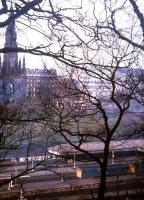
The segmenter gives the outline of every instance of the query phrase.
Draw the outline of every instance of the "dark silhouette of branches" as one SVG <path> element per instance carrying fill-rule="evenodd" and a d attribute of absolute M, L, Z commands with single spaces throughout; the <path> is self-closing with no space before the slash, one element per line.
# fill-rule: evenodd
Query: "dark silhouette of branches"
<path fill-rule="evenodd" d="M 56 134 L 62 136 L 67 143 L 77 150 L 89 156 L 99 164 L 101 168 L 100 186 L 98 193 L 98 199 L 103 200 L 105 195 L 106 189 L 107 168 L 111 149 L 110 144 L 115 136 L 118 138 L 118 133 L 121 132 L 122 123 L 127 119 L 127 115 L 131 110 L 134 100 L 143 106 L 143 79 L 139 71 L 143 72 L 143 63 L 142 65 L 144 47 L 143 43 L 144 35 L 144 18 L 141 8 L 136 1 L 130 0 L 120 2 L 111 0 L 102 1 L 102 8 L 100 12 L 96 9 L 98 5 L 96 1 L 86 1 L 88 2 L 92 12 L 86 11 L 82 4 L 78 7 L 64 7 L 64 5 L 60 5 L 51 0 L 47 1 L 47 7 L 42 5 L 42 0 L 27 1 L 18 1 L 18 4 L 14 6 L 13 10 L 8 9 L 8 4 L 3 0 L 3 7 L 0 14 L 7 13 L 9 14 L 7 19 L 0 23 L 0 27 L 4 27 L 16 19 L 27 26 L 35 24 L 34 30 L 38 32 L 42 37 L 39 45 L 32 44 L 32 47 L 22 47 L 12 48 L 8 47 L 0 49 L 0 53 L 7 53 L 11 52 L 28 53 L 39 56 L 46 56 L 52 58 L 57 66 L 64 71 L 63 75 L 67 75 L 68 78 L 54 77 L 55 81 L 55 91 L 52 95 L 56 99 L 55 104 L 49 104 L 48 98 L 44 99 L 43 104 L 41 108 L 43 112 L 37 111 L 37 118 L 22 118 L 23 123 L 25 121 L 40 123 L 49 128 Z M 81 148 L 82 144 L 94 141 L 103 142 L 103 156 L 101 160 L 95 155 L 91 154 L 91 152 Z M 142 131 L 142 126 L 138 129 L 131 129 L 132 133 Z M 80 83 L 78 87 L 74 81 L 73 75 L 75 75 L 75 79 Z M 93 85 L 89 89 L 89 84 L 93 81 Z M 29 116 L 33 116 L 31 111 L 29 109 Z M 42 21 L 45 27 L 41 28 Z M 125 16 L 124 20 L 120 16 Z M 90 123 L 89 127 L 85 126 Z M 127 120 L 127 127 L 129 121 Z M 136 127 L 138 122 L 136 120 Z"/>
<path fill-rule="evenodd" d="M 141 28 L 143 33 L 143 38 L 144 36 L 144 16 L 142 12 L 140 10 L 137 4 L 134 0 L 129 0 L 134 10 L 135 14 L 136 14 L 138 19 L 139 19 Z"/>
<path fill-rule="evenodd" d="M 35 0 L 28 2 L 23 1 L 22 3 L 24 3 L 24 6 L 18 7 L 18 10 L 17 8 L 8 10 L 7 8 L 7 4 L 5 0 L 2 1 L 3 8 L 0 12 L 0 15 L 7 12 L 11 12 L 14 14 L 12 14 L 4 21 L 0 23 L 0 27 L 4 27 L 6 26 L 13 21 L 21 16 L 25 14 L 30 10 L 33 9 L 33 8 L 41 3 L 42 3 L 43 0 Z M 18 5 L 17 3 L 16 5 Z"/>

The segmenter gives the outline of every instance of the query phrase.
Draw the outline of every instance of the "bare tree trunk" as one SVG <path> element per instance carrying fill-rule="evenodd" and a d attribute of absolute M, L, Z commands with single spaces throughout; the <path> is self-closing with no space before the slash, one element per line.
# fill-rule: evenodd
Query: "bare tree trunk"
<path fill-rule="evenodd" d="M 98 200 L 103 200 L 105 199 L 104 195 L 105 196 L 106 189 L 106 185 L 107 169 L 108 162 L 109 152 L 109 140 L 107 144 L 105 144 L 105 146 L 103 158 L 103 162 L 101 168 L 101 172 L 100 183 L 98 193 Z"/>

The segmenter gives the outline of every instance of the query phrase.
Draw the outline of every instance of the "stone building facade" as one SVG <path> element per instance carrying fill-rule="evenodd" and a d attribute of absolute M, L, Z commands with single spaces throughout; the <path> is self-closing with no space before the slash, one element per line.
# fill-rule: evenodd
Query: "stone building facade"
<path fill-rule="evenodd" d="M 43 69 L 34 69 L 26 68 L 26 64 L 25 57 L 23 57 L 22 62 L 18 57 L 18 53 L 16 52 L 8 52 L 3 55 L 3 60 L 0 55 L 0 103 L 5 104 L 12 103 L 16 104 L 19 103 L 21 104 L 26 101 L 30 101 L 34 103 L 38 103 L 51 94 L 51 90 L 53 90 L 54 86 L 53 77 L 57 76 L 57 74 L 56 70 L 52 69 L 49 70 L 45 68 Z M 15 22 L 11 22 L 7 27 L 5 35 L 5 42 L 4 47 L 17 48 L 17 35 L 15 27 Z"/>

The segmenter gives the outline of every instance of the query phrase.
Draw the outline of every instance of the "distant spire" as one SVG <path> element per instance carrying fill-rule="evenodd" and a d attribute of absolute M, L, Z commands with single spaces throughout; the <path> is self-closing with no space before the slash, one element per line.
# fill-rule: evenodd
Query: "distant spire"
<path fill-rule="evenodd" d="M 26 68 L 25 63 L 25 55 L 23 58 L 23 65 L 22 63 L 23 67 L 23 70 L 25 70 L 25 66 Z"/>
<path fill-rule="evenodd" d="M 46 63 L 44 61 L 44 69 L 47 69 Z"/>
<path fill-rule="evenodd" d="M 19 60 L 18 69 L 21 70 L 21 59 Z"/>
<path fill-rule="evenodd" d="M 13 10 L 13 5 L 11 1 L 10 11 L 11 9 L 12 12 L 9 14 L 12 15 Z"/>
<path fill-rule="evenodd" d="M 10 53 L 5 53 L 3 59 L 3 66 L 5 69 L 3 70 L 7 72 L 11 72 L 10 73 L 15 71 L 15 70 L 18 66 L 18 56 L 17 52 L 8 52 Z M 15 28 L 15 21 L 12 21 L 7 27 L 5 37 L 5 43 L 4 47 L 17 48 L 17 44 L 16 39 L 17 41 L 17 36 Z M 13 10 L 12 5 L 11 6 L 11 10 Z M 13 13 L 12 11 L 10 15 L 13 15 Z"/>
<path fill-rule="evenodd" d="M 0 68 L 2 64 L 1 61 L 1 53 L 0 55 Z"/>

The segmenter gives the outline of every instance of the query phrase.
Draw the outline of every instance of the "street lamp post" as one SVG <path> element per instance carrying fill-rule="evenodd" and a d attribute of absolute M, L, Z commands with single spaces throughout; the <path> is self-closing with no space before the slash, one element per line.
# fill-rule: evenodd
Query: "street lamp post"
<path fill-rule="evenodd" d="M 64 180 L 64 174 L 62 170 L 61 178 L 61 182 L 65 181 Z"/>
<path fill-rule="evenodd" d="M 18 172 L 17 165 L 16 163 L 15 170 L 15 177 L 17 177 Z M 15 185 L 17 185 L 17 179 L 15 179 Z"/>
<path fill-rule="evenodd" d="M 64 173 L 63 169 L 63 165 L 62 163 L 61 170 L 61 182 L 65 181 L 64 180 Z"/>
<path fill-rule="evenodd" d="M 34 171 L 33 166 L 34 168 L 33 159 L 32 162 L 32 166 L 31 164 L 32 169 L 32 173 Z"/>
<path fill-rule="evenodd" d="M 11 179 L 8 185 L 8 190 L 11 190 L 14 186 L 14 184 L 12 178 L 12 173 L 11 175 Z"/>
<path fill-rule="evenodd" d="M 76 159 L 75 161 L 76 155 L 74 153 L 73 163 L 73 167 L 75 170 L 76 166 Z"/>
<path fill-rule="evenodd" d="M 112 151 L 112 164 L 114 164 L 114 157 L 115 159 L 114 151 Z"/>

